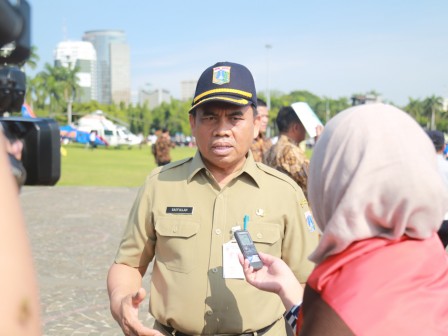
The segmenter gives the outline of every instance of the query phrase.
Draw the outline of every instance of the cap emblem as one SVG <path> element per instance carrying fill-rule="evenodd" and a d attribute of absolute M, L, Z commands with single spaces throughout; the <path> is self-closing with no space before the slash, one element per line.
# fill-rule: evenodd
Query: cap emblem
<path fill-rule="evenodd" d="M 231 67 L 229 66 L 220 66 L 222 67 L 217 67 L 213 68 L 213 84 L 221 85 L 223 84 L 230 83 L 230 71 Z"/>

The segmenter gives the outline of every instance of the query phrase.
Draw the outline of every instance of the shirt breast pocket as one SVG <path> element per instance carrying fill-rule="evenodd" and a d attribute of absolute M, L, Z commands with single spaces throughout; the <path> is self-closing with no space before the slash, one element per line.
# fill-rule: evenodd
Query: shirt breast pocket
<path fill-rule="evenodd" d="M 157 239 L 155 251 L 155 255 L 157 260 L 165 265 L 169 270 L 184 273 L 189 273 L 195 266 L 195 257 L 197 242 L 197 235 L 199 228 L 199 224 L 196 222 L 184 220 L 176 218 L 161 218 L 156 221 L 155 229 L 157 233 Z"/>
<path fill-rule="evenodd" d="M 247 230 L 248 230 L 255 245 L 258 251 L 271 254 L 277 256 L 281 257 L 281 251 L 282 243 L 281 236 L 280 225 L 275 224 L 263 223 L 250 222 Z"/>

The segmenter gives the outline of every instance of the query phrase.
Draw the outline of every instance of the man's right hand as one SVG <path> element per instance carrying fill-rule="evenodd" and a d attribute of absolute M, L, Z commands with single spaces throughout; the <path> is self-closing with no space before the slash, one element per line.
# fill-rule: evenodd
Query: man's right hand
<path fill-rule="evenodd" d="M 117 320 L 125 336 L 164 336 L 159 331 L 146 327 L 142 324 L 138 318 L 139 307 L 142 302 L 146 296 L 146 292 L 144 288 L 140 288 L 134 295 L 130 294 L 124 297 L 121 302 L 120 309 L 120 313 Z"/>
<path fill-rule="evenodd" d="M 146 267 L 133 267 L 123 264 L 113 263 L 109 271 L 107 281 L 107 285 L 110 302 L 111 312 L 114 318 L 119 324 L 125 336 L 134 336 L 138 335 L 149 336 L 163 336 L 160 332 L 146 327 L 139 321 L 138 316 L 139 307 L 146 295 L 145 289 L 141 287 L 142 278 L 146 271 Z"/>

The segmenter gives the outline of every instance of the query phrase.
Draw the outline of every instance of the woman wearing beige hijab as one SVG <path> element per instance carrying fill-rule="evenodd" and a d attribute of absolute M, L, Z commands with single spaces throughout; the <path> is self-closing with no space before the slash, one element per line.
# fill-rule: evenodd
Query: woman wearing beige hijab
<path fill-rule="evenodd" d="M 303 290 L 293 279 L 289 270 L 282 261 L 269 255 L 261 254 L 265 267 L 255 272 L 243 259 L 246 280 L 258 288 L 279 294 L 288 311 L 287 317 L 302 335 L 448 335 L 448 257 L 436 234 L 448 205 L 448 196 L 438 172 L 431 142 L 419 125 L 403 111 L 387 104 L 371 104 L 350 108 L 336 115 L 326 126 L 315 148 L 310 165 L 308 193 L 314 216 L 322 232 L 321 242 L 309 258 L 317 264 L 307 283 L 301 306 Z"/>

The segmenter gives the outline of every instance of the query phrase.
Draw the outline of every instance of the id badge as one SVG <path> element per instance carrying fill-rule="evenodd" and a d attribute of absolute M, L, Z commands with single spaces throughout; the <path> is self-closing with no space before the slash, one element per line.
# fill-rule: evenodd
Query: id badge
<path fill-rule="evenodd" d="M 238 254 L 241 253 L 237 243 L 233 240 L 223 244 L 223 278 L 236 279 L 243 279 L 245 278 L 243 270 L 238 258 Z"/>

